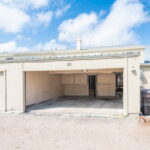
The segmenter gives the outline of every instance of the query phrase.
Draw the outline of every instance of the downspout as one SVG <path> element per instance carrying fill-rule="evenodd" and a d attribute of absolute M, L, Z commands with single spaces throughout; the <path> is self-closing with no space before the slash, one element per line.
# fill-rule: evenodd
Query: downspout
<path fill-rule="evenodd" d="M 23 112 L 27 111 L 26 110 L 26 72 L 24 70 L 24 64 L 22 61 L 22 72 L 23 80 L 22 78 L 23 82 L 22 80 L 23 84 L 22 86 L 24 87 L 22 87 L 23 93 L 22 91 L 23 97 Z"/>
<path fill-rule="evenodd" d="M 7 112 L 7 74 L 6 76 L 7 73 L 5 69 L 4 73 L 5 77 L 5 110 L 3 111 Z"/>
<path fill-rule="evenodd" d="M 125 64 L 123 77 L 124 85 L 124 89 L 123 92 L 124 90 L 123 97 L 123 103 L 124 115 L 127 116 L 128 114 L 128 91 L 129 93 L 128 86 L 128 56 L 127 58 L 126 56 L 125 61 L 126 59 Z"/>
<path fill-rule="evenodd" d="M 127 111 L 126 109 L 126 115 L 128 115 L 128 105 L 129 95 L 128 82 L 129 84 L 128 73 L 129 72 L 128 65 L 128 56 L 127 59 L 127 98 L 126 107 Z"/>

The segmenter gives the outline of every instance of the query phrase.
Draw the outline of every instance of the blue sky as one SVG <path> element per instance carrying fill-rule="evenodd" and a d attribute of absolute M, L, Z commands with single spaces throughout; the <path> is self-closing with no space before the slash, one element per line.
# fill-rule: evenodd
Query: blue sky
<path fill-rule="evenodd" d="M 32 50 L 41 50 L 62 49 L 74 47 L 75 41 L 77 38 L 81 38 L 83 42 L 83 47 L 97 47 L 101 46 L 122 45 L 144 45 L 148 47 L 145 53 L 149 54 L 150 40 L 149 36 L 150 32 L 150 0 L 27 0 L 29 1 L 21 0 L 0 0 L 0 51 L 16 52 Z"/>

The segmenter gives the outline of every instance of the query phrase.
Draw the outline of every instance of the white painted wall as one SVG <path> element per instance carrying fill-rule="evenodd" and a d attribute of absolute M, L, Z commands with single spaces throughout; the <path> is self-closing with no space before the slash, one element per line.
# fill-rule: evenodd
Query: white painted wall
<path fill-rule="evenodd" d="M 63 95 L 63 87 L 61 83 L 61 75 L 51 75 L 47 73 L 49 72 L 26 72 L 26 106 L 33 104 L 34 104 L 48 100 L 55 98 L 56 98 Z"/>

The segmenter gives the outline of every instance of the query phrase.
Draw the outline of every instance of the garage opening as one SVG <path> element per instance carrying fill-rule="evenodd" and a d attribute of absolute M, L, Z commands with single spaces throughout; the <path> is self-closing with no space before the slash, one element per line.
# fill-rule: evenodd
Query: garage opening
<path fill-rule="evenodd" d="M 123 69 L 104 69 L 102 70 L 89 70 L 83 71 L 85 70 L 65 71 L 60 71 L 30 72 L 26 72 L 25 79 L 26 77 L 26 111 L 29 112 L 54 113 L 80 113 L 84 112 L 92 113 L 96 112 L 97 113 L 101 111 L 101 110 L 109 112 L 109 110 L 123 110 Z M 112 111 L 110 112 L 116 112 Z"/>

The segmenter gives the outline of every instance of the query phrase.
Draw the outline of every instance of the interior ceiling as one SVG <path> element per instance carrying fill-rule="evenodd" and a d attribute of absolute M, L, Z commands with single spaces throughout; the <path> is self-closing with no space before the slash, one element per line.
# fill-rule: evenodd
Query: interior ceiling
<path fill-rule="evenodd" d="M 123 69 L 119 69 L 121 68 L 117 69 L 102 69 L 90 70 L 86 69 L 82 70 L 73 70 L 63 71 L 65 70 L 59 71 L 49 71 L 49 74 L 73 74 L 82 73 L 91 74 L 106 73 L 117 73 L 115 72 L 119 73 L 117 72 L 123 72 Z"/>

